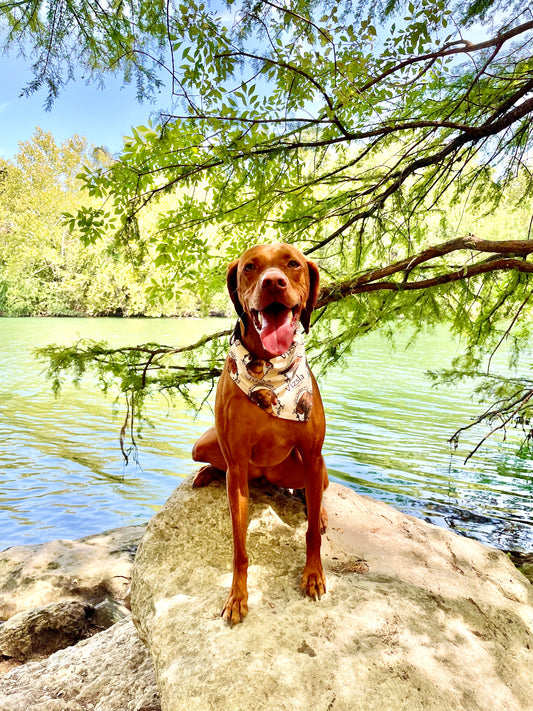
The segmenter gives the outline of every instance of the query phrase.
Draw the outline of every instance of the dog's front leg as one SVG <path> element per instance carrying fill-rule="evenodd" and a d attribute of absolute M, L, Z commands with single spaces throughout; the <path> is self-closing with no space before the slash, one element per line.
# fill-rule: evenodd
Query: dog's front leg
<path fill-rule="evenodd" d="M 233 578 L 230 593 L 222 611 L 221 615 L 226 621 L 231 626 L 242 621 L 246 615 L 248 610 L 247 574 L 248 564 L 248 558 L 246 550 L 246 539 L 248 520 L 248 472 L 246 467 L 233 464 L 228 467 L 227 476 L 227 492 L 231 515 L 233 538 Z"/>
<path fill-rule="evenodd" d="M 325 467 L 323 457 L 319 454 L 314 462 L 304 462 L 304 467 L 314 468 L 315 472 L 309 476 L 305 486 L 305 491 L 308 522 L 308 527 L 306 535 L 306 562 L 302 576 L 301 587 L 307 594 L 315 600 L 320 598 L 326 591 L 326 579 L 324 574 L 320 556 L 322 525 L 322 499 L 324 483 L 328 479 L 324 477 Z"/>

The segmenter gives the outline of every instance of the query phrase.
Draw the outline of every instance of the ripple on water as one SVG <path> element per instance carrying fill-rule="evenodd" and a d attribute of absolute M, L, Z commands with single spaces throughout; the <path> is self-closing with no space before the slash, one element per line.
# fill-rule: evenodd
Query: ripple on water
<path fill-rule="evenodd" d="M 212 414 L 207 408 L 197 419 L 180 403 L 173 409 L 165 399 L 149 403 L 153 427 L 145 427 L 138 438 L 140 463 L 123 461 L 117 441 L 123 413 L 112 416 L 112 398 L 106 399 L 89 379 L 79 390 L 68 385 L 60 398 L 54 398 L 32 354 L 33 347 L 53 342 L 69 344 L 81 337 L 110 340 L 114 346 L 158 341 L 178 345 L 220 328 L 220 321 L 136 319 L 0 319 L 0 522 L 4 546 L 62 537 L 72 538 L 132 522 L 147 520 L 182 479 L 197 468 L 189 457 L 193 442 L 212 422 Z M 507 442 L 492 441 L 465 465 L 464 457 L 484 433 L 480 428 L 466 433 L 456 454 L 447 441 L 457 428 L 469 423 L 478 412 L 466 386 L 441 390 L 433 389 L 423 374 L 428 369 L 448 365 L 458 348 L 442 331 L 422 336 L 410 350 L 394 349 L 376 334 L 361 340 L 345 365 L 328 374 L 321 383 L 328 424 L 324 453 L 331 477 L 346 483 L 360 493 L 384 500 L 402 510 L 500 547 L 527 550 L 533 549 L 533 490 L 531 461 L 516 456 L 516 437 L 512 432 Z"/>

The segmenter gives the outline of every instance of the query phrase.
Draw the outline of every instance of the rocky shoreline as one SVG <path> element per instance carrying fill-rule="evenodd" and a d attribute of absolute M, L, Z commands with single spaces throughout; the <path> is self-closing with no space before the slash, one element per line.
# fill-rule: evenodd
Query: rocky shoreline
<path fill-rule="evenodd" d="M 328 676 L 328 692 L 316 687 L 308 693 L 338 709 L 377 709 L 408 692 L 409 709 L 492 709 L 483 695 L 494 684 L 494 708 L 533 709 L 533 685 L 510 672 L 516 662 L 524 666 L 521 650 L 533 645 L 533 610 L 530 583 L 510 565 L 508 556 L 408 516 L 333 484 L 326 497 L 331 526 L 323 541 L 329 593 L 317 605 L 297 595 L 298 556 L 304 549 L 305 515 L 301 502 L 263 488 L 252 492 L 249 533 L 251 551 L 257 551 L 257 562 L 250 567 L 252 612 L 238 631 L 226 628 L 217 615 L 231 565 L 231 539 L 223 485 L 192 491 L 189 479 L 179 487 L 160 513 L 147 526 L 129 526 L 78 539 L 12 547 L 0 553 L 0 709 L 13 711 L 161 711 L 161 691 L 164 711 L 184 708 L 215 709 L 307 708 L 312 699 L 288 700 L 281 695 L 283 673 L 297 677 L 310 673 Z M 451 669 L 456 656 L 482 671 L 492 665 L 504 683 L 483 679 L 486 689 L 477 690 L 475 681 L 456 677 L 461 666 Z M 237 692 L 238 703 L 231 695 L 237 667 L 245 689 L 256 686 L 267 700 Z M 533 560 L 519 554 L 513 558 L 530 582 L 533 578 Z M 413 660 L 432 634 L 437 620 L 440 628 L 419 668 Z M 360 669 L 373 670 L 366 690 L 361 689 Z M 351 670 L 344 681 L 335 678 L 334 667 Z M 433 686 L 438 682 L 446 689 L 448 706 Z M 531 705 L 512 705 L 515 697 L 532 699 Z M 130 611 L 130 583 L 134 577 L 133 620 Z M 253 669 L 266 665 L 259 682 Z M 236 665 L 223 676 L 227 658 Z M 345 648 L 347 638 L 355 634 L 352 648 Z M 277 669 L 269 687 L 265 687 L 272 669 Z M 458 690 L 471 700 L 459 703 Z M 134 568 L 134 557 L 144 535 L 144 539 Z M 289 667 L 277 668 L 277 656 Z M 437 682 L 429 678 L 439 667 Z M 371 618 L 363 613 L 365 606 L 372 611 Z M 151 657 L 157 660 L 158 680 Z M 509 674 L 504 669 L 509 656 Z"/>
<path fill-rule="evenodd" d="M 128 526 L 75 540 L 57 540 L 38 545 L 14 546 L 0 553 L 0 701 L 1 711 L 137 711 L 159 711 L 160 705 L 154 670 L 149 651 L 140 641 L 131 620 L 129 597 L 133 560 L 146 526 Z"/>

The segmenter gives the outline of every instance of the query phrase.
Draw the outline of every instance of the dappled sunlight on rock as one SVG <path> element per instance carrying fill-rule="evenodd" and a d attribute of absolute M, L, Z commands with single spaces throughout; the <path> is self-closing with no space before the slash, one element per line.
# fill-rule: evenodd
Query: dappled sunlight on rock
<path fill-rule="evenodd" d="M 133 556 L 143 532 L 144 526 L 130 526 L 74 541 L 58 540 L 38 545 L 12 547 L 0 553 L 0 620 L 4 620 L 19 612 L 30 608 L 64 600 L 87 600 L 94 604 L 109 597 L 121 602 L 127 602 Z"/>
<path fill-rule="evenodd" d="M 170 711 L 213 708 L 274 709 L 332 708 L 344 711 L 424 710 L 445 711 L 521 711 L 530 707 L 533 696 L 533 595 L 531 586 L 502 553 L 408 516 L 333 483 L 324 496 L 330 525 L 323 539 L 323 561 L 327 578 L 327 592 L 317 604 L 301 595 L 299 581 L 305 557 L 305 513 L 302 503 L 268 488 L 251 488 L 249 535 L 249 613 L 242 624 L 230 629 L 219 616 L 231 579 L 231 531 L 224 487 L 218 484 L 194 491 L 187 479 L 148 526 L 134 566 L 132 604 L 134 620 L 154 658 L 164 707 Z"/>

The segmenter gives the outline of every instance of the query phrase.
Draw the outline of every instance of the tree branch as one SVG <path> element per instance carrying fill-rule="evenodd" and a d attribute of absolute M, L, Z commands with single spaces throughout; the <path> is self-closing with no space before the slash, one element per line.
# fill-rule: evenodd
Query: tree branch
<path fill-rule="evenodd" d="M 456 45 L 461 42 L 462 46 L 454 46 L 446 45 L 440 50 L 409 58 L 401 62 L 378 75 L 358 88 L 358 92 L 363 93 L 389 76 L 411 65 L 461 54 L 469 54 L 477 52 L 490 47 L 497 47 L 502 45 L 511 39 L 533 29 L 533 21 L 529 21 L 513 28 L 505 32 L 499 33 L 494 37 L 483 42 L 473 44 L 465 40 L 460 40 L 450 44 Z"/>
<path fill-rule="evenodd" d="M 384 290 L 404 291 L 426 289 L 490 272 L 514 269 L 526 273 L 533 273 L 533 264 L 516 258 L 517 255 L 526 257 L 533 252 L 533 241 L 523 240 L 490 241 L 478 238 L 472 234 L 431 247 L 418 254 L 382 268 L 370 271 L 358 277 L 325 287 L 321 291 L 317 306 L 319 308 L 353 294 Z M 502 259 L 494 259 L 476 264 L 462 267 L 453 271 L 428 279 L 412 282 L 404 281 L 418 265 L 454 252 L 464 250 L 505 255 Z M 406 275 L 402 282 L 383 281 L 385 278 L 402 272 Z"/>
<path fill-rule="evenodd" d="M 533 97 L 524 101 L 503 115 L 500 107 L 480 127 L 472 126 L 456 137 L 435 153 L 415 158 L 402 169 L 390 173 L 378 183 L 367 190 L 372 196 L 365 206 L 353 215 L 342 225 L 306 252 L 310 254 L 331 242 L 359 220 L 372 216 L 392 194 L 396 193 L 409 177 L 414 174 L 417 170 L 444 163 L 445 159 L 451 160 L 452 155 L 468 143 L 476 143 L 483 139 L 493 136 L 508 128 L 514 123 L 533 112 Z M 533 79 L 527 82 L 511 97 L 504 103 L 506 107 L 513 105 L 533 89 Z M 377 195 L 377 189 L 387 180 L 393 181 L 387 188 Z"/>

